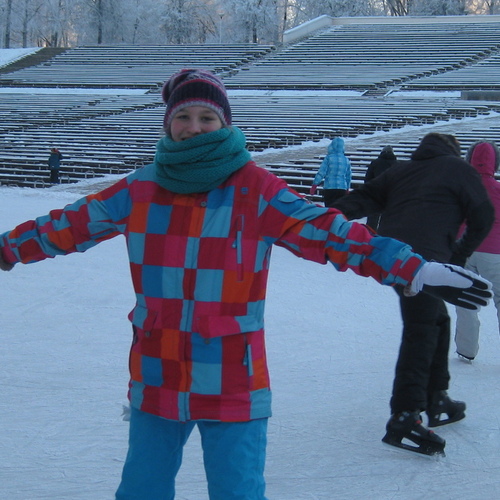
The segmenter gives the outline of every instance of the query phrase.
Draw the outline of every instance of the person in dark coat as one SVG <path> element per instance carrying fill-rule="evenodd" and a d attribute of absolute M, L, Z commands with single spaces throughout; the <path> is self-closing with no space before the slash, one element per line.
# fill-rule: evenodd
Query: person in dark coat
<path fill-rule="evenodd" d="M 387 145 L 382 150 L 378 157 L 370 162 L 366 171 L 364 181 L 365 183 L 378 176 L 397 162 L 397 158 L 391 146 Z M 366 224 L 371 228 L 377 232 L 380 220 L 380 214 L 373 214 L 368 216 Z"/>
<path fill-rule="evenodd" d="M 63 161 L 63 156 L 57 148 L 52 148 L 50 155 L 48 159 L 48 164 L 50 171 L 50 183 L 55 184 L 59 184 L 59 175 L 61 163 L 62 159 Z"/>
<path fill-rule="evenodd" d="M 467 162 L 460 158 L 460 146 L 455 137 L 447 134 L 430 133 L 425 136 L 408 161 L 402 161 L 371 181 L 352 191 L 333 205 L 351 219 L 357 219 L 373 213 L 382 213 L 378 233 L 405 242 L 425 258 L 442 263 L 463 264 L 490 231 L 494 220 L 494 210 L 478 173 Z M 420 412 L 426 410 L 429 419 L 428 426 L 433 427 L 465 418 L 465 403 L 451 400 L 447 394 L 450 377 L 448 369 L 448 355 L 450 340 L 450 318 L 443 300 L 426 294 L 414 295 L 409 287 L 395 286 L 399 296 L 403 325 L 402 341 L 396 366 L 392 395 L 390 402 L 391 415 L 383 441 L 404 448 L 409 447 L 401 442 L 410 436 L 417 445 L 412 451 L 426 453 L 432 447 L 427 440 L 441 439 L 422 425 Z M 467 227 L 463 235 L 457 242 L 456 236 L 463 221 Z"/>

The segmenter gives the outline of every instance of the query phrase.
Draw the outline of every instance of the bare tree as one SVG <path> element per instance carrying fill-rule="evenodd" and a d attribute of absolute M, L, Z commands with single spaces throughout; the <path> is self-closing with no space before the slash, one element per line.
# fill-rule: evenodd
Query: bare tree
<path fill-rule="evenodd" d="M 310 2 L 307 11 L 313 13 L 315 18 L 320 15 L 329 15 L 335 17 L 349 16 L 352 17 L 366 15 L 371 15 L 373 12 L 371 0 L 315 0 L 317 1 Z"/>
<path fill-rule="evenodd" d="M 120 43 L 135 44 L 237 43 L 278 43 L 284 31 L 324 14 L 335 17 L 350 16 L 460 15 L 467 14 L 494 14 L 499 12 L 500 0 L 14 0 L 0 0 L 0 33 L 5 49 L 14 46 L 74 46 L 80 44 L 116 44 Z"/>
<path fill-rule="evenodd" d="M 228 39 L 232 39 L 235 42 L 246 43 L 250 42 L 257 43 L 266 43 L 275 42 L 278 38 L 278 26 L 280 25 L 278 13 L 279 9 L 277 0 L 221 0 L 220 5 L 222 11 L 226 13 L 224 17 Z"/>
<path fill-rule="evenodd" d="M 30 0 L 22 0 L 21 23 L 22 47 L 24 48 L 28 47 L 28 43 L 30 26 L 31 21 L 36 17 L 41 7 L 40 3 L 33 2 Z"/>
<path fill-rule="evenodd" d="M 479 14 L 483 14 L 494 15 L 500 12 L 500 0 L 479 0 L 474 2 L 470 2 L 474 5 L 469 6 L 469 9 L 473 12 Z"/>
<path fill-rule="evenodd" d="M 163 2 L 163 8 L 161 14 L 161 30 L 165 43 L 172 43 L 176 44 L 189 43 L 205 43 L 208 37 L 216 35 L 217 30 L 215 22 L 216 16 L 216 6 L 212 1 L 190 0 L 167 0 Z"/>
<path fill-rule="evenodd" d="M 58 20 L 64 11 L 63 0 L 52 0 L 44 3 L 42 11 L 42 2 L 40 2 L 38 8 L 35 9 L 34 18 L 36 22 L 32 24 L 36 24 L 35 34 L 32 34 L 32 38 L 36 36 L 37 45 L 50 46 L 55 47 L 63 45 L 63 38 Z M 29 15 L 26 13 L 25 20 Z"/>
<path fill-rule="evenodd" d="M 411 8 L 411 4 L 413 3 L 413 0 L 387 0 L 387 2 L 391 15 L 399 16 L 403 16 L 408 15 Z"/>
<path fill-rule="evenodd" d="M 12 6 L 12 0 L 7 0 L 5 12 L 5 29 L 4 44 L 4 48 L 10 48 L 11 32 L 11 28 Z"/>
<path fill-rule="evenodd" d="M 465 0 L 413 0 L 409 12 L 410 15 L 432 15 L 437 16 L 460 15 L 466 14 Z"/>
<path fill-rule="evenodd" d="M 103 31 L 104 5 L 103 0 L 90 0 L 93 5 L 93 13 L 97 27 L 97 44 L 102 44 Z"/>

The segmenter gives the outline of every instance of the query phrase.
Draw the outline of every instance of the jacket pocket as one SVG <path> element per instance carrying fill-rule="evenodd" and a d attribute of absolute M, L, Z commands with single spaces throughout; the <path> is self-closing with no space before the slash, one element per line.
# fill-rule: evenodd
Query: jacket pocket
<path fill-rule="evenodd" d="M 134 326 L 145 331 L 150 331 L 154 328 L 156 320 L 158 315 L 157 311 L 152 311 L 142 306 L 136 305 L 134 309 L 129 313 L 128 318 Z"/>
<path fill-rule="evenodd" d="M 212 338 L 258 331 L 263 328 L 263 320 L 255 315 L 237 316 L 215 316 L 203 315 L 195 318 L 193 324 L 193 330 L 197 332 L 204 338 Z"/>

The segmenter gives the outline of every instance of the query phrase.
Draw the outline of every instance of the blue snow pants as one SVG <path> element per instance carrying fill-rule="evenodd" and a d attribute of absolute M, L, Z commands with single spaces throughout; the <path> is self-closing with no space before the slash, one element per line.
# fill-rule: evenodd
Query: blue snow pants
<path fill-rule="evenodd" d="M 204 464 L 210 500 L 266 500 L 264 472 L 267 438 L 267 418 L 244 422 L 229 423 L 208 421 L 180 422 L 169 420 L 132 408 L 130 417 L 129 448 L 122 474 L 122 479 L 116 494 L 116 500 L 173 500 L 175 496 L 175 478 L 182 461 L 183 448 L 195 426 L 199 429 L 203 451 Z"/>

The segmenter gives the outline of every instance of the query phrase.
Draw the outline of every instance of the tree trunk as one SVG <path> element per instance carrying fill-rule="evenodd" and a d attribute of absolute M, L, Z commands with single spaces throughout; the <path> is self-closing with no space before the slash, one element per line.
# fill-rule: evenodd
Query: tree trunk
<path fill-rule="evenodd" d="M 97 44 L 101 46 L 103 39 L 103 1 L 101 0 L 97 0 Z"/>
<path fill-rule="evenodd" d="M 6 8 L 5 27 L 5 31 L 4 48 L 8 49 L 9 47 L 10 49 L 11 26 L 12 1 L 13 0 L 7 0 Z"/>

